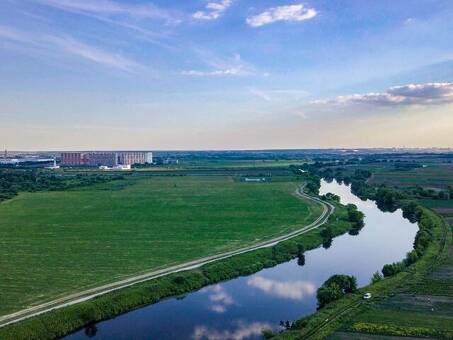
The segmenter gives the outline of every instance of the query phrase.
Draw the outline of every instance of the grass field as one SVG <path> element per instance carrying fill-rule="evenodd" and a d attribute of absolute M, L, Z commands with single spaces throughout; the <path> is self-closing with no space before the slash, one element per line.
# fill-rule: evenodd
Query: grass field
<path fill-rule="evenodd" d="M 229 177 L 160 177 L 156 178 L 135 178 L 64 192 L 21 193 L 18 197 L 0 204 L 0 314 L 7 314 L 28 306 L 88 287 L 95 286 L 134 274 L 222 252 L 276 236 L 310 223 L 320 215 L 322 207 L 302 200 L 293 195 L 298 182 L 245 183 L 236 181 Z"/>

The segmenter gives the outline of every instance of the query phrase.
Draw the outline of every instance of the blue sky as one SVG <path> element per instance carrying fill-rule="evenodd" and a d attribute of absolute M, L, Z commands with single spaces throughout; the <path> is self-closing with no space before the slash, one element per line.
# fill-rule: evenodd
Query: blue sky
<path fill-rule="evenodd" d="M 453 146 L 453 20 L 453 3 L 449 0 L 400 0 L 396 1 L 334 0 L 289 1 L 277 0 L 146 1 L 142 0 L 5 0 L 0 3 L 0 147 L 12 149 L 144 149 L 215 149 L 403 146 Z"/>

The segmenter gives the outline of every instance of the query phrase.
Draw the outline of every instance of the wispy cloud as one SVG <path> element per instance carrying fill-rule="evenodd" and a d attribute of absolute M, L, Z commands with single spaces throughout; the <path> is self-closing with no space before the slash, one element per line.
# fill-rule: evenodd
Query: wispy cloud
<path fill-rule="evenodd" d="M 239 322 L 234 330 L 219 330 L 202 326 L 196 327 L 192 336 L 193 339 L 224 340 L 240 340 L 261 335 L 264 329 L 272 329 L 271 325 L 267 323 L 255 322 L 249 323 Z"/>
<path fill-rule="evenodd" d="M 198 57 L 211 69 L 205 70 L 198 70 L 194 69 L 181 71 L 181 74 L 187 76 L 210 77 L 235 76 L 245 76 L 252 75 L 256 74 L 256 70 L 254 66 L 247 62 L 243 60 L 239 54 L 235 54 L 231 57 L 227 58 L 224 58 L 216 56 L 211 53 L 205 51 L 197 50 Z"/>
<path fill-rule="evenodd" d="M 209 77 L 233 76 L 240 76 L 245 74 L 241 68 L 230 68 L 228 69 L 210 71 L 190 70 L 185 70 L 181 71 L 181 74 L 187 76 Z"/>
<path fill-rule="evenodd" d="M 118 16 L 128 16 L 141 19 L 148 19 L 155 18 L 167 20 L 173 20 L 169 12 L 150 3 L 144 4 L 133 4 L 124 2 L 116 2 L 108 0 L 34 0 L 38 3 L 67 11 L 92 13 L 101 15 Z"/>
<path fill-rule="evenodd" d="M 0 26 L 0 39 L 11 41 L 22 45 L 26 47 L 37 48 L 42 51 L 46 51 L 53 56 L 55 50 L 81 58 L 100 65 L 124 71 L 131 72 L 144 68 L 145 67 L 136 62 L 117 53 L 113 53 L 87 44 L 77 40 L 68 35 L 60 36 L 45 34 L 31 33 L 20 31 L 4 26 Z"/>
<path fill-rule="evenodd" d="M 265 90 L 259 89 L 255 87 L 248 87 L 247 89 L 249 92 L 251 94 L 266 101 L 282 100 L 286 101 L 291 100 L 299 100 L 304 97 L 308 95 L 307 91 L 295 89 L 275 89 Z"/>
<path fill-rule="evenodd" d="M 270 24 L 281 21 L 292 22 L 299 22 L 311 19 L 317 15 L 317 11 L 313 8 L 307 8 L 302 4 L 297 4 L 293 5 L 289 5 L 270 8 L 263 12 L 257 15 L 249 17 L 246 20 L 247 24 L 252 27 L 258 27 Z"/>
<path fill-rule="evenodd" d="M 316 292 L 316 288 L 313 283 L 305 281 L 301 281 L 283 282 L 275 280 L 268 279 L 260 276 L 255 276 L 247 281 L 248 285 L 259 289 L 263 291 L 268 294 L 279 297 L 287 299 L 297 300 L 301 300 L 308 295 L 312 295 Z"/>
<path fill-rule="evenodd" d="M 81 42 L 69 37 L 56 37 L 48 36 L 47 40 L 53 43 L 69 53 L 101 65 L 126 71 L 131 72 L 142 67 L 138 63 L 119 54 L 108 52 Z"/>
<path fill-rule="evenodd" d="M 271 97 L 263 91 L 260 90 L 252 87 L 251 87 L 247 89 L 249 90 L 249 92 L 253 95 L 262 99 L 266 101 L 271 101 Z"/>
<path fill-rule="evenodd" d="M 231 0 L 224 0 L 216 2 L 211 2 L 206 5 L 205 10 L 201 10 L 196 12 L 192 15 L 193 18 L 199 20 L 206 20 L 208 21 L 217 19 L 222 16 L 227 9 L 232 5 L 233 1 Z"/>
<path fill-rule="evenodd" d="M 354 94 L 345 96 L 341 96 L 331 99 L 314 101 L 312 104 L 319 105 L 332 105 L 339 106 L 361 105 L 384 106 L 397 106 L 420 105 L 422 106 L 440 104 L 453 103 L 453 83 L 427 83 L 423 84 L 410 84 L 402 86 L 391 87 L 386 92 L 375 92 L 360 94 Z"/>

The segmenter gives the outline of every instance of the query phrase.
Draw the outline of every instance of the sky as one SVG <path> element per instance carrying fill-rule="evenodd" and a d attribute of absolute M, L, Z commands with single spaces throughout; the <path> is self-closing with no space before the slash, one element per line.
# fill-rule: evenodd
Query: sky
<path fill-rule="evenodd" d="M 1 0 L 0 5 L 0 148 L 15 150 L 147 149 L 154 150 L 399 147 L 453 147 L 453 2 L 449 0 L 310 0 L 304 1 L 272 0 Z"/>

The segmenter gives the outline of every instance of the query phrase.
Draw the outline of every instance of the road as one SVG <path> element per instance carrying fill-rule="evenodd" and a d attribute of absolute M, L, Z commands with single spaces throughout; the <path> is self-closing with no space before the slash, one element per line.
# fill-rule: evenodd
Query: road
<path fill-rule="evenodd" d="M 47 312 L 79 303 L 121 289 L 140 283 L 171 274 L 198 268 L 206 264 L 249 252 L 259 249 L 273 246 L 278 243 L 299 236 L 319 227 L 326 223 L 329 217 L 334 211 L 335 207 L 329 203 L 308 195 L 303 192 L 303 185 L 297 189 L 296 194 L 300 197 L 319 203 L 323 206 L 323 210 L 320 216 L 312 223 L 299 229 L 285 235 L 281 236 L 246 247 L 216 255 L 203 258 L 158 270 L 152 271 L 112 283 L 69 295 L 61 298 L 0 317 L 0 328 Z"/>

